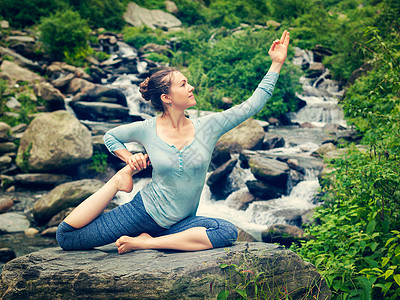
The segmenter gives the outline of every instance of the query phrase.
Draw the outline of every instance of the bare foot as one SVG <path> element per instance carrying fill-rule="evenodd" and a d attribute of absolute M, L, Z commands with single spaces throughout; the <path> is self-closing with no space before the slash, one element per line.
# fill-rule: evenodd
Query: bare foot
<path fill-rule="evenodd" d="M 149 234 L 145 233 L 143 233 L 136 237 L 123 236 L 119 238 L 116 242 L 116 247 L 117 245 L 119 254 L 121 254 L 129 252 L 135 250 L 144 249 L 148 249 L 148 246 L 146 245 L 146 241 L 153 238 Z"/>
<path fill-rule="evenodd" d="M 132 176 L 134 171 L 133 171 L 129 165 L 126 165 L 125 167 L 120 170 L 114 175 L 113 180 L 116 186 L 119 191 L 130 192 L 132 191 L 133 187 L 133 181 Z"/>

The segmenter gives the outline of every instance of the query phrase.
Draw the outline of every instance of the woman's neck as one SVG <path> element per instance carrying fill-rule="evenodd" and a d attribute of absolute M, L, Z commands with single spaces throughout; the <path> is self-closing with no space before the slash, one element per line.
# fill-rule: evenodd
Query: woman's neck
<path fill-rule="evenodd" d="M 172 127 L 179 130 L 181 128 L 186 125 L 187 119 L 183 111 L 172 110 L 168 110 L 163 113 L 163 114 L 160 118 L 164 124 Z"/>

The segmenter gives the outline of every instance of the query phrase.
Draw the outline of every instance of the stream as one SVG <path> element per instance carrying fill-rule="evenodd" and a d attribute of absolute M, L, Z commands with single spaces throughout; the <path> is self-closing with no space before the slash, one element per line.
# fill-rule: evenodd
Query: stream
<path fill-rule="evenodd" d="M 337 103 L 338 99 L 343 93 L 338 83 L 330 79 L 329 71 L 325 70 L 323 74 L 315 78 L 301 77 L 300 81 L 304 91 L 296 96 L 306 102 L 306 106 L 295 113 L 290 113 L 286 116 L 296 125 L 286 126 L 269 126 L 268 131 L 282 136 L 285 141 L 285 147 L 259 151 L 270 157 L 296 158 L 305 169 L 305 180 L 292 187 L 289 195 L 266 201 L 254 201 L 244 210 L 238 210 L 237 198 L 243 193 L 248 191 L 245 181 L 255 179 L 250 169 L 240 168 L 240 159 L 228 178 L 235 191 L 223 200 L 216 200 L 212 194 L 207 184 L 205 184 L 197 214 L 199 215 L 226 219 L 253 236 L 256 240 L 261 240 L 261 232 L 273 224 L 282 224 L 301 225 L 301 218 L 314 207 L 319 204 L 315 199 L 319 186 L 317 177 L 322 168 L 322 160 L 310 155 L 324 142 L 332 139 L 324 128 L 330 124 L 334 124 L 346 127 L 342 112 L 339 108 Z M 126 74 L 104 78 L 101 84 L 108 85 L 121 89 L 126 96 L 130 115 L 138 116 L 145 119 L 155 115 L 149 104 L 141 99 L 138 84 L 144 79 L 139 75 L 148 72 L 148 62 L 138 60 L 137 66 L 138 74 Z M 47 247 L 52 247 L 57 245 L 55 238 L 46 238 L 39 235 L 32 237 L 27 237 L 22 233 L 0 235 L 0 248 L 5 247 L 13 249 L 17 256 L 23 255 Z M 114 202 L 121 204 L 129 201 L 143 186 L 149 182 L 150 178 L 137 178 L 135 183 L 134 190 L 130 193 L 119 192 Z M 123 57 L 137 58 L 137 51 L 125 43 L 118 42 L 119 53 L 111 56 L 110 61 Z M 299 66 L 305 63 L 313 64 L 313 52 L 296 49 L 296 55 L 292 62 Z M 104 132 L 116 126 L 114 123 L 81 120 L 81 122 L 98 132 Z M 39 199 L 46 191 L 28 191 L 17 198 Z M 24 206 L 20 211 L 28 213 L 33 204 L 27 200 L 27 204 L 22 202 L 18 204 Z M 312 128 L 302 128 L 299 124 L 310 123 Z M 74 114 L 72 109 L 67 106 L 67 110 Z M 136 145 L 126 145 L 130 149 Z"/>

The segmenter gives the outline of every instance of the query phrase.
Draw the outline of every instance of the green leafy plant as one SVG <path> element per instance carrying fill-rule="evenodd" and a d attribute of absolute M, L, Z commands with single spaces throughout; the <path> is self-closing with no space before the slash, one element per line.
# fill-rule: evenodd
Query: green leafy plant
<path fill-rule="evenodd" d="M 102 152 L 96 151 L 95 151 L 92 156 L 91 159 L 91 163 L 90 163 L 88 168 L 91 170 L 95 171 L 96 173 L 101 174 L 105 172 L 108 164 L 107 163 L 107 154 Z"/>
<path fill-rule="evenodd" d="M 68 54 L 70 58 L 75 58 L 87 52 L 89 48 L 87 41 L 89 40 L 90 29 L 86 21 L 80 17 L 79 13 L 71 10 L 66 10 L 64 11 L 60 11 L 48 17 L 42 19 L 39 28 L 41 32 L 40 37 L 43 43 L 45 50 L 49 52 L 55 59 L 64 59 Z"/>

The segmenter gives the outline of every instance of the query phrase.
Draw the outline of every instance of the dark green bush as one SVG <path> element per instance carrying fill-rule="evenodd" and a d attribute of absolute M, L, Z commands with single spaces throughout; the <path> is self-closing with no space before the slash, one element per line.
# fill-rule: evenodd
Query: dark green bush
<path fill-rule="evenodd" d="M 88 41 L 90 29 L 86 21 L 81 18 L 78 12 L 70 10 L 60 11 L 48 17 L 42 19 L 39 27 L 40 31 L 40 38 L 46 51 L 55 59 L 62 60 L 67 56 L 72 57 L 76 54 L 84 52 L 89 50 Z"/>
<path fill-rule="evenodd" d="M 98 28 L 102 27 L 108 29 L 121 30 L 125 23 L 122 17 L 125 11 L 126 7 L 121 1 L 109 0 L 69 0 L 69 2 L 79 13 L 82 18 L 88 20 L 89 25 L 93 28 Z"/>
<path fill-rule="evenodd" d="M 28 1 L 22 0 L 0 0 L 0 16 L 5 19 L 9 21 L 11 26 L 18 28 L 26 27 L 35 24 L 39 21 L 41 17 L 49 15 L 57 10 L 60 10 L 67 7 L 67 4 L 62 0 L 32 0 Z"/>

